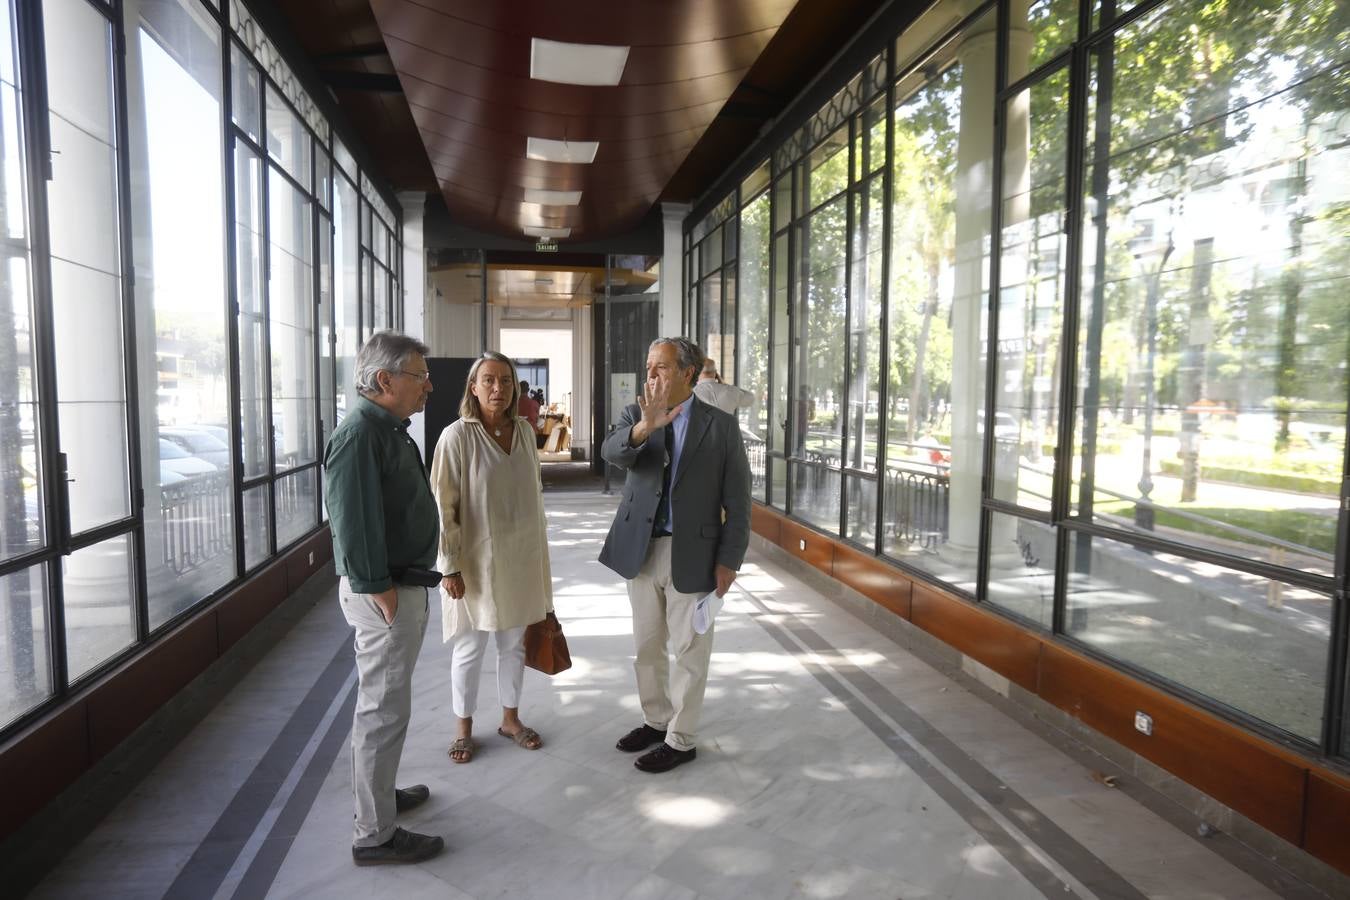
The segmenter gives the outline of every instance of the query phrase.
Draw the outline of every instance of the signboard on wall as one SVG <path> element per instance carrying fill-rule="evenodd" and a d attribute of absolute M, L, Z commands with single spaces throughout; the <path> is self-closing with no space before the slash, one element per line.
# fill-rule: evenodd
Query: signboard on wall
<path fill-rule="evenodd" d="M 625 407 L 636 402 L 637 373 L 628 373 L 611 373 L 610 398 L 610 417 L 612 421 L 617 421 L 620 414 Z"/>

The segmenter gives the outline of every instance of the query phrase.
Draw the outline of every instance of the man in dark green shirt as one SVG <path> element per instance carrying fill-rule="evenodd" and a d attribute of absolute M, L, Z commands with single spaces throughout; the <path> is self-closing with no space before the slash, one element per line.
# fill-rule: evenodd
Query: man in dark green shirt
<path fill-rule="evenodd" d="M 444 845 L 441 837 L 412 833 L 394 825 L 395 815 L 427 800 L 430 791 L 423 784 L 396 790 L 395 780 L 410 717 L 412 673 L 424 638 L 428 615 L 427 587 L 440 579 L 431 572 L 438 549 L 439 515 L 417 447 L 407 432 L 408 417 L 422 410 L 432 388 L 425 358 L 429 347 L 407 336 L 385 330 L 372 335 L 358 353 L 355 364 L 358 398 L 330 439 L 324 456 L 325 490 L 343 613 L 353 628 L 359 688 L 352 733 L 355 821 L 352 854 L 356 865 L 425 861 L 440 852 Z"/>

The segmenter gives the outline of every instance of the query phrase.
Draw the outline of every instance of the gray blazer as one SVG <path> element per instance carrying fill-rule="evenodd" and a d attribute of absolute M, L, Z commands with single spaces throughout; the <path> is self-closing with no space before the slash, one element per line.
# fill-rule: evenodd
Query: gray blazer
<path fill-rule="evenodd" d="M 732 416 L 691 396 L 690 417 L 677 471 L 672 474 L 672 583 L 682 593 L 705 593 L 715 588 L 715 565 L 720 564 L 738 571 L 748 547 L 750 527 L 750 472 L 738 422 Z M 602 458 L 627 471 L 622 499 L 598 560 L 628 580 L 637 576 L 651 542 L 652 523 L 661 493 L 666 448 L 664 429 L 651 434 L 643 445 L 633 448 L 627 443 L 632 426 L 642 418 L 638 405 L 626 406 L 616 429 L 607 436 L 602 447 Z"/>

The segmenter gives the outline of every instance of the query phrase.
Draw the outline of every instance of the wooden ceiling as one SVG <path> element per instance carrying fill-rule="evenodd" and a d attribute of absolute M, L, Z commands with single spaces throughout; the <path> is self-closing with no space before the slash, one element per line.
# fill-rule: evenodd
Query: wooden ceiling
<path fill-rule="evenodd" d="M 687 202 L 706 189 L 881 5 L 883 0 L 580 0 L 569 3 L 519 0 L 280 0 L 281 10 L 387 178 L 398 189 L 439 190 L 454 219 L 480 230 L 522 239 L 524 225 L 571 228 L 571 234 L 560 242 L 601 239 L 629 232 L 660 200 Z M 564 42 L 632 47 L 618 86 L 578 86 L 530 78 L 531 38 Z M 526 159 L 526 138 L 600 142 L 594 162 L 586 165 Z M 541 206 L 523 203 L 526 188 L 583 192 L 578 206 Z"/>

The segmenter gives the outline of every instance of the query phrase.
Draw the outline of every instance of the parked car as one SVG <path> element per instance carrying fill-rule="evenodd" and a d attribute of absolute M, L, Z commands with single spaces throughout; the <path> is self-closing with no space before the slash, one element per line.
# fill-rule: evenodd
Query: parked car
<path fill-rule="evenodd" d="M 230 454 L 228 444 L 218 439 L 203 427 L 195 426 L 173 426 L 159 428 L 159 437 L 174 443 L 190 455 L 208 462 L 217 469 L 228 469 L 230 465 Z"/>
<path fill-rule="evenodd" d="M 216 466 L 189 453 L 175 442 L 162 437 L 159 440 L 161 484 L 167 483 L 164 479 L 164 472 L 185 477 L 210 473 L 218 471 Z"/>

